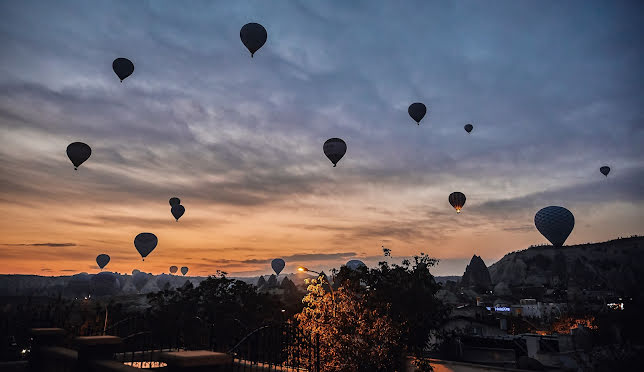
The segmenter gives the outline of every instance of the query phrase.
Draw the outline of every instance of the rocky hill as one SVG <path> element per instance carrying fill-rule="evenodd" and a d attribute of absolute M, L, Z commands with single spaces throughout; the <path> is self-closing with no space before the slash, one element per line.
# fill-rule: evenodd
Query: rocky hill
<path fill-rule="evenodd" d="M 480 256 L 474 255 L 466 268 L 461 280 L 461 285 L 464 287 L 470 287 L 475 289 L 478 291 L 486 291 L 492 288 L 492 284 L 489 270 Z"/>
<path fill-rule="evenodd" d="M 550 288 L 565 288 L 572 286 L 588 289 L 608 289 L 620 292 L 634 288 L 643 277 L 644 271 L 644 237 L 635 236 L 628 238 L 622 238 L 605 242 L 584 244 L 560 247 L 547 246 L 533 246 L 528 249 L 507 254 L 500 260 L 489 267 L 492 283 L 496 285 L 502 283 L 511 287 L 516 286 L 536 286 L 543 285 Z"/>

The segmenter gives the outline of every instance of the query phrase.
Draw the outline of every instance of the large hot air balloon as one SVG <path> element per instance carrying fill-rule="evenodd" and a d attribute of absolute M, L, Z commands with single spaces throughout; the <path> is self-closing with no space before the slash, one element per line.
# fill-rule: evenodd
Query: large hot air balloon
<path fill-rule="evenodd" d="M 84 143 L 80 142 L 75 142 L 68 145 L 66 152 L 68 157 L 74 165 L 74 169 L 77 170 L 79 166 L 87 160 L 91 155 L 91 150 L 90 146 Z"/>
<path fill-rule="evenodd" d="M 285 262 L 283 259 L 279 258 L 272 260 L 271 265 L 272 268 L 276 274 L 277 275 L 279 275 L 282 270 L 283 270 L 285 266 Z"/>
<path fill-rule="evenodd" d="M 158 243 L 157 237 L 152 233 L 143 232 L 137 235 L 134 240 L 134 244 L 138 252 L 139 252 L 143 259 L 147 256 L 154 250 Z"/>
<path fill-rule="evenodd" d="M 173 197 L 169 199 L 169 203 L 171 207 L 173 207 L 180 204 L 180 199 L 177 197 Z"/>
<path fill-rule="evenodd" d="M 120 287 L 120 283 L 117 277 L 114 273 L 108 272 L 102 272 L 95 275 L 91 278 L 90 284 L 91 294 L 95 296 L 111 296 L 117 294 Z"/>
<path fill-rule="evenodd" d="M 171 274 L 175 274 L 178 270 L 178 267 L 173 265 L 173 266 L 170 267 L 169 270 Z"/>
<path fill-rule="evenodd" d="M 113 61 L 113 69 L 116 74 L 119 78 L 121 82 L 126 78 L 132 74 L 134 70 L 134 65 L 129 59 L 125 58 L 118 58 Z"/>
<path fill-rule="evenodd" d="M 414 121 L 416 121 L 419 126 L 420 121 L 423 119 L 426 114 L 427 110 L 425 105 L 423 103 L 417 102 L 411 104 L 408 109 L 408 113 Z"/>
<path fill-rule="evenodd" d="M 248 23 L 241 28 L 240 33 L 240 38 L 243 43 L 251 53 L 251 57 L 253 57 L 255 52 L 263 46 L 267 40 L 267 32 L 265 28 L 261 25 L 257 23 Z"/>
<path fill-rule="evenodd" d="M 181 269 L 180 269 L 183 276 L 184 274 L 184 277 L 187 273 L 189 269 L 187 268 L 189 267 L 183 266 L 185 267 L 181 267 Z"/>
<path fill-rule="evenodd" d="M 362 261 L 353 259 L 347 262 L 346 265 L 349 269 L 353 270 L 357 270 L 358 269 L 361 267 L 366 267 L 366 266 Z"/>
<path fill-rule="evenodd" d="M 448 199 L 450 204 L 454 207 L 457 213 L 461 213 L 460 212 L 466 201 L 466 197 L 463 193 L 459 192 L 454 192 L 449 195 Z"/>
<path fill-rule="evenodd" d="M 468 124 L 465 125 L 464 128 L 467 133 L 470 133 L 473 129 L 473 125 L 468 123 Z"/>
<path fill-rule="evenodd" d="M 142 289 L 147 283 L 151 277 L 151 276 L 146 273 L 142 272 L 138 271 L 140 272 L 135 273 L 132 278 L 133 284 L 137 290 L 139 293 Z"/>
<path fill-rule="evenodd" d="M 610 167 L 607 166 L 603 166 L 600 168 L 600 172 L 607 177 L 610 171 Z"/>
<path fill-rule="evenodd" d="M 176 205 L 171 208 L 171 212 L 177 222 L 178 220 L 185 212 L 185 207 L 181 205 Z"/>
<path fill-rule="evenodd" d="M 326 141 L 323 146 L 323 150 L 325 154 L 333 164 L 335 168 L 336 167 L 341 158 L 345 155 L 347 149 L 347 145 L 342 139 L 338 138 L 331 138 Z"/>
<path fill-rule="evenodd" d="M 574 217 L 572 213 L 565 208 L 558 206 L 550 206 L 542 209 L 537 212 L 534 217 L 535 225 L 539 232 L 555 246 L 562 246 L 574 227 Z"/>
<path fill-rule="evenodd" d="M 110 256 L 106 254 L 100 254 L 96 257 L 96 261 L 101 270 L 108 264 L 110 260 Z"/>

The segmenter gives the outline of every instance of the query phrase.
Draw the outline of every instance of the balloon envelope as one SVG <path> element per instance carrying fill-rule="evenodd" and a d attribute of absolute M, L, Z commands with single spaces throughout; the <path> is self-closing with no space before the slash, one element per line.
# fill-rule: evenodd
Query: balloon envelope
<path fill-rule="evenodd" d="M 449 195 L 448 200 L 450 204 L 454 207 L 458 214 L 460 212 L 466 201 L 466 198 L 464 194 L 460 192 L 454 192 Z"/>
<path fill-rule="evenodd" d="M 113 69 L 116 74 L 122 82 L 126 78 L 132 74 L 134 70 L 134 65 L 129 59 L 125 58 L 118 58 L 113 61 Z"/>
<path fill-rule="evenodd" d="M 283 270 L 285 266 L 285 262 L 283 259 L 279 258 L 272 260 L 271 265 L 272 268 L 277 275 L 279 275 L 282 270 Z"/>
<path fill-rule="evenodd" d="M 422 103 L 418 102 L 411 104 L 408 109 L 408 113 L 412 118 L 419 125 L 420 121 L 423 119 L 426 114 L 427 108 L 426 110 L 426 106 Z"/>
<path fill-rule="evenodd" d="M 180 205 L 176 205 L 171 208 L 171 212 L 175 219 L 176 219 L 177 222 L 178 220 L 185 212 L 185 207 L 179 204 Z"/>
<path fill-rule="evenodd" d="M 355 260 L 355 259 L 347 262 L 346 265 L 349 269 L 354 270 L 356 270 L 361 267 L 366 267 L 366 265 L 360 260 Z"/>
<path fill-rule="evenodd" d="M 534 219 L 535 225 L 538 231 L 555 246 L 562 246 L 574 227 L 574 217 L 572 213 L 565 208 L 558 206 L 549 206 L 538 211 L 535 215 Z"/>
<path fill-rule="evenodd" d="M 261 25 L 257 23 L 248 23 L 241 28 L 240 33 L 240 37 L 242 42 L 247 48 L 251 53 L 251 57 L 253 57 L 255 52 L 263 46 L 267 40 L 267 32 L 265 28 Z"/>
<path fill-rule="evenodd" d="M 95 275 L 91 278 L 91 293 L 96 296 L 115 295 L 118 291 L 120 287 L 120 283 L 116 275 L 110 272 L 102 272 Z"/>
<path fill-rule="evenodd" d="M 189 269 L 187 268 L 189 267 L 184 267 L 186 266 L 182 267 L 181 268 L 181 272 L 183 276 L 184 274 L 184 277 L 187 273 Z"/>
<path fill-rule="evenodd" d="M 91 155 L 91 150 L 90 146 L 84 143 L 80 142 L 75 142 L 68 145 L 66 152 L 68 157 L 73 164 L 75 169 L 87 160 Z"/>
<path fill-rule="evenodd" d="M 96 257 L 96 261 L 101 270 L 102 269 L 108 264 L 110 260 L 110 256 L 106 254 L 100 254 Z"/>
<path fill-rule="evenodd" d="M 142 257 L 143 259 L 151 253 L 156 247 L 158 243 L 158 239 L 154 234 L 145 232 L 139 234 L 135 237 L 134 242 L 135 247 Z"/>
<path fill-rule="evenodd" d="M 180 204 L 180 199 L 177 197 L 173 197 L 169 199 L 169 203 L 171 207 L 173 207 Z"/>
<path fill-rule="evenodd" d="M 340 160 L 345 154 L 347 149 L 347 145 L 342 139 L 338 138 L 331 138 L 326 141 L 323 146 L 323 150 L 325 154 L 334 165 L 334 168 Z"/>
<path fill-rule="evenodd" d="M 465 131 L 468 133 L 470 133 L 473 129 L 473 125 L 471 124 L 466 124 L 464 127 Z"/>
<path fill-rule="evenodd" d="M 607 177 L 607 175 L 608 175 L 610 171 L 610 167 L 606 166 L 603 166 L 600 168 L 600 172 Z"/>
<path fill-rule="evenodd" d="M 178 267 L 176 266 L 171 266 L 169 269 L 170 273 L 174 274 L 178 271 Z"/>

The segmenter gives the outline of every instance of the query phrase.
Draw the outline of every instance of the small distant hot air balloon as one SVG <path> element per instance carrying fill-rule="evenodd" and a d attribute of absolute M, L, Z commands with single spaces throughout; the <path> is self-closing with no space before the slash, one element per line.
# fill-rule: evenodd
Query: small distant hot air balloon
<path fill-rule="evenodd" d="M 279 275 L 282 270 L 283 270 L 285 266 L 285 262 L 283 259 L 279 258 L 272 260 L 271 265 L 272 268 L 276 274 L 277 275 Z"/>
<path fill-rule="evenodd" d="M 335 168 L 336 167 L 341 158 L 345 155 L 347 149 L 347 145 L 342 139 L 338 138 L 331 138 L 326 141 L 323 146 L 323 150 L 325 154 L 333 164 Z"/>
<path fill-rule="evenodd" d="M 96 261 L 101 270 L 108 264 L 110 260 L 110 256 L 106 254 L 100 254 L 96 257 Z"/>
<path fill-rule="evenodd" d="M 79 166 L 87 160 L 91 155 L 91 150 L 90 146 L 84 143 L 80 142 L 75 142 L 68 145 L 66 152 L 68 157 L 74 165 L 74 169 L 77 170 Z"/>
<path fill-rule="evenodd" d="M 448 199 L 450 204 L 454 207 L 457 213 L 461 213 L 460 212 L 466 201 L 466 198 L 464 194 L 460 192 L 454 192 L 449 195 Z"/>
<path fill-rule="evenodd" d="M 169 269 L 169 270 L 171 274 L 175 274 L 178 270 L 178 267 L 176 266 L 171 266 Z"/>
<path fill-rule="evenodd" d="M 608 166 L 603 166 L 600 168 L 600 172 L 607 177 L 610 171 L 610 167 Z"/>
<path fill-rule="evenodd" d="M 473 129 L 473 125 L 468 123 L 468 124 L 465 125 L 464 128 L 467 133 L 470 133 Z"/>
<path fill-rule="evenodd" d="M 189 269 L 187 268 L 189 267 L 183 266 L 185 267 L 181 267 L 181 269 L 180 269 L 183 276 L 184 274 L 184 277 L 187 273 Z"/>
<path fill-rule="evenodd" d="M 125 58 L 118 58 L 113 61 L 113 69 L 116 74 L 119 78 L 121 82 L 126 78 L 132 74 L 134 70 L 134 65 L 129 59 Z"/>
<path fill-rule="evenodd" d="M 173 197 L 169 199 L 169 203 L 171 207 L 173 207 L 180 204 L 180 199 L 177 197 Z"/>
<path fill-rule="evenodd" d="M 179 204 L 177 205 L 176 205 L 171 208 L 171 212 L 175 219 L 176 219 L 177 222 L 178 220 L 185 212 L 185 207 Z"/>
<path fill-rule="evenodd" d="M 356 270 L 360 268 L 361 267 L 366 267 L 366 265 L 360 260 L 355 260 L 355 259 L 347 262 L 346 265 L 349 269 L 354 270 Z"/>
<path fill-rule="evenodd" d="M 157 237 L 152 233 L 143 232 L 137 235 L 134 240 L 134 244 L 138 252 L 139 252 L 143 259 L 149 255 L 156 247 L 158 243 Z"/>
<path fill-rule="evenodd" d="M 427 111 L 426 107 L 423 103 L 417 102 L 411 104 L 408 109 L 408 113 L 413 120 L 417 122 L 419 126 L 420 122 L 424 117 L 425 116 Z"/>
<path fill-rule="evenodd" d="M 267 32 L 265 28 L 261 25 L 257 23 L 248 23 L 241 28 L 240 33 L 240 37 L 242 42 L 247 48 L 250 52 L 252 58 L 256 52 L 263 46 L 267 40 Z"/>
<path fill-rule="evenodd" d="M 574 217 L 572 213 L 565 208 L 558 206 L 549 206 L 538 211 L 535 215 L 534 219 L 535 225 L 538 231 L 555 246 L 562 246 L 574 227 Z"/>

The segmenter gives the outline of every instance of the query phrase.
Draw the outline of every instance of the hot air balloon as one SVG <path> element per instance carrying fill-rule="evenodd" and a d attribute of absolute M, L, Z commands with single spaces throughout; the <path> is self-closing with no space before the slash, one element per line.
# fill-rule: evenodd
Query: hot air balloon
<path fill-rule="evenodd" d="M 177 222 L 178 220 L 185 212 L 185 207 L 179 204 L 180 205 L 176 205 L 171 208 L 171 212 L 175 219 L 176 219 Z"/>
<path fill-rule="evenodd" d="M 120 283 L 117 277 L 114 273 L 108 272 L 102 272 L 97 274 L 92 277 L 90 283 L 90 287 L 92 295 L 97 296 L 109 296 L 117 294 L 117 293 L 120 288 Z"/>
<path fill-rule="evenodd" d="M 75 142 L 68 145 L 66 152 L 68 157 L 74 165 L 74 169 L 77 170 L 79 166 L 87 160 L 91 155 L 91 150 L 90 146 L 84 143 L 80 142 Z"/>
<path fill-rule="evenodd" d="M 467 133 L 470 133 L 473 129 L 473 125 L 468 123 L 468 124 L 465 125 L 464 128 Z"/>
<path fill-rule="evenodd" d="M 180 204 L 180 199 L 177 197 L 173 197 L 169 199 L 169 203 L 171 207 L 173 207 Z"/>
<path fill-rule="evenodd" d="M 132 74 L 134 70 L 134 65 L 129 59 L 125 58 L 118 58 L 113 61 L 113 69 L 116 74 L 119 78 L 121 82 L 126 78 Z"/>
<path fill-rule="evenodd" d="M 267 32 L 265 28 L 261 25 L 257 23 L 248 23 L 241 28 L 240 33 L 240 37 L 242 42 L 247 48 L 251 53 L 251 57 L 253 57 L 255 52 L 263 46 L 267 40 Z"/>
<path fill-rule="evenodd" d="M 183 276 L 184 274 L 184 277 L 187 273 L 189 269 L 187 268 L 189 267 L 183 266 L 185 267 L 181 267 L 181 269 L 180 269 Z"/>
<path fill-rule="evenodd" d="M 133 284 L 137 291 L 141 291 L 142 289 L 147 283 L 151 277 L 151 276 L 146 273 L 142 272 L 138 271 L 140 272 L 135 273 L 132 278 Z"/>
<path fill-rule="evenodd" d="M 420 121 L 423 119 L 426 114 L 427 110 L 425 105 L 423 103 L 417 102 L 411 104 L 408 109 L 408 113 L 414 121 L 416 121 L 419 126 Z"/>
<path fill-rule="evenodd" d="M 600 172 L 607 177 L 610 171 L 610 167 L 607 166 L 603 166 L 600 168 Z"/>
<path fill-rule="evenodd" d="M 574 217 L 572 213 L 565 208 L 558 206 L 549 206 L 538 211 L 535 215 L 534 219 L 535 225 L 538 231 L 555 246 L 562 246 L 574 227 Z"/>
<path fill-rule="evenodd" d="M 345 155 L 347 149 L 347 145 L 342 139 L 338 138 L 331 138 L 326 141 L 323 146 L 323 150 L 325 154 L 333 164 L 335 168 L 336 167 L 341 158 Z"/>
<path fill-rule="evenodd" d="M 173 266 L 170 267 L 169 270 L 171 274 L 175 274 L 178 270 L 178 267 L 173 265 Z"/>
<path fill-rule="evenodd" d="M 100 254 L 96 257 L 96 261 L 101 270 L 108 264 L 110 260 L 110 256 L 106 254 Z"/>
<path fill-rule="evenodd" d="M 285 266 L 285 262 L 283 259 L 279 258 L 272 260 L 271 265 L 272 268 L 276 274 L 277 275 L 279 275 L 282 270 L 283 270 Z"/>
<path fill-rule="evenodd" d="M 450 204 L 454 207 L 458 214 L 460 212 L 466 201 L 466 197 L 463 193 L 459 192 L 454 192 L 449 195 L 448 199 Z"/>
<path fill-rule="evenodd" d="M 138 273 L 140 273 L 140 270 L 136 269 L 134 269 L 131 273 L 133 276 L 137 274 Z"/>
<path fill-rule="evenodd" d="M 347 262 L 346 265 L 349 269 L 353 270 L 357 270 L 358 269 L 361 267 L 366 267 L 366 266 L 362 261 L 353 259 Z"/>
<path fill-rule="evenodd" d="M 154 234 L 145 232 L 137 235 L 134 240 L 134 244 L 138 252 L 139 252 L 143 259 L 147 256 L 154 250 L 158 243 L 158 239 Z"/>

